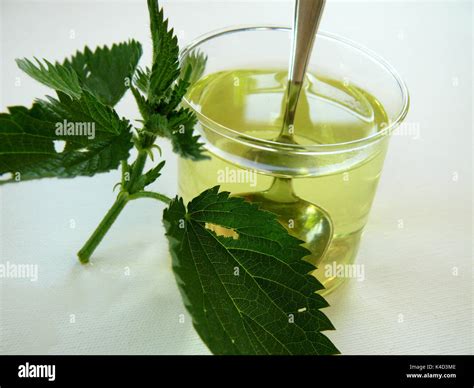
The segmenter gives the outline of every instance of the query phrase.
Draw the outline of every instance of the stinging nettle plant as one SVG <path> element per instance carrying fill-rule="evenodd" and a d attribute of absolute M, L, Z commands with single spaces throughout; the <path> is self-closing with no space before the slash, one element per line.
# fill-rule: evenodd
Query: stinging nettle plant
<path fill-rule="evenodd" d="M 200 54 L 190 55 L 180 65 L 177 39 L 155 0 L 148 0 L 153 53 L 151 68 L 137 67 L 143 50 L 140 43 L 133 40 L 108 47 L 100 47 L 93 51 L 87 47 L 62 63 L 23 59 L 17 60 L 18 66 L 31 77 L 54 90 L 57 96 L 36 100 L 30 108 L 15 106 L 0 114 L 0 175 L 10 173 L 14 176 L 1 184 L 44 178 L 70 178 L 93 175 L 121 168 L 122 177 L 115 202 L 78 253 L 80 263 L 88 263 L 92 254 L 128 202 L 142 198 L 153 198 L 166 204 L 163 220 L 171 252 L 173 269 L 179 288 L 198 334 L 214 354 L 335 354 L 339 352 L 322 331 L 335 329 L 320 309 L 329 305 L 316 291 L 324 288 L 310 273 L 315 267 L 303 259 L 310 252 L 277 221 L 276 216 L 226 192 L 219 192 L 219 186 L 208 189 L 185 205 L 182 198 L 171 199 L 160 193 L 147 190 L 148 186 L 157 180 L 165 164 L 164 159 L 145 172 L 145 165 L 149 157 L 154 162 L 155 151 L 162 155 L 156 139 L 167 138 L 178 155 L 197 162 L 208 157 L 194 130 L 197 120 L 192 111 L 182 106 L 182 100 L 189 86 L 203 74 L 206 58 Z M 142 118 L 136 128 L 113 109 L 129 88 L 133 95 Z M 71 136 L 67 130 L 58 131 L 58 123 L 93 123 L 94 136 Z M 231 237 L 216 233 L 216 226 L 232 231 Z M 129 162 L 130 151 L 134 146 L 137 152 L 136 160 Z M 58 140 L 65 143 L 64 149 L 57 152 L 55 144 Z"/>

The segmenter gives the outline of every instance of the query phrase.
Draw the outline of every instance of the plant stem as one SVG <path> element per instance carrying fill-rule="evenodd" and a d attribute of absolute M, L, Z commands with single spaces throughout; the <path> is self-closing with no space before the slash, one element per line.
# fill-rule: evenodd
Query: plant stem
<path fill-rule="evenodd" d="M 140 198 L 151 198 L 156 199 L 167 204 L 171 203 L 171 199 L 163 194 L 145 191 L 136 191 L 139 180 L 142 175 L 148 155 L 145 149 L 141 149 L 131 169 L 130 179 L 127 183 L 124 178 L 124 174 L 128 166 L 126 162 L 122 162 L 122 181 L 121 183 L 122 189 L 114 203 L 93 233 L 79 251 L 78 256 L 81 263 L 85 264 L 89 262 L 91 256 L 128 202 Z"/>
<path fill-rule="evenodd" d="M 137 158 L 133 164 L 130 180 L 128 183 L 127 187 L 127 191 L 131 194 L 133 194 L 135 190 L 134 190 L 138 180 L 142 175 L 148 155 L 146 151 L 142 149 L 142 150 L 139 151 Z"/>
<path fill-rule="evenodd" d="M 78 253 L 78 256 L 81 263 L 85 264 L 89 262 L 91 256 L 119 215 L 129 200 L 130 198 L 129 193 L 133 193 L 134 187 L 137 183 L 138 180 L 142 175 L 145 165 L 147 157 L 147 152 L 144 150 L 139 150 L 138 156 L 133 164 L 129 182 L 124 182 L 123 175 L 126 167 L 126 163 L 122 163 L 122 190 L 114 203 L 95 230 Z"/>
<path fill-rule="evenodd" d="M 78 253 L 79 260 L 83 265 L 89 262 L 90 257 L 104 237 L 121 212 L 129 200 L 129 195 L 125 192 L 121 192 L 118 196 L 116 200 L 103 219 L 90 237 Z"/>
<path fill-rule="evenodd" d="M 166 204 L 170 203 L 172 199 L 168 197 L 165 195 L 159 193 L 144 191 L 140 191 L 136 193 L 135 193 L 129 197 L 129 200 L 134 200 L 140 198 L 149 198 L 156 199 Z"/>

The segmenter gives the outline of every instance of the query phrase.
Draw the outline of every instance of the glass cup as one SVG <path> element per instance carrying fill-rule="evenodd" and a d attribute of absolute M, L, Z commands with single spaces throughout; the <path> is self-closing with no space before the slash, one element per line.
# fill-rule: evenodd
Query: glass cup
<path fill-rule="evenodd" d="M 179 193 L 187 202 L 208 188 L 219 184 L 222 189 L 237 195 L 243 192 L 262 191 L 271 186 L 274 177 L 292 178 L 294 192 L 300 198 L 322 208 L 329 214 L 333 226 L 331 240 L 323 255 L 308 259 L 318 267 L 313 273 L 325 287 L 324 293 L 332 291 L 347 278 L 357 253 L 362 232 L 366 223 L 381 172 L 391 132 L 402 122 L 408 112 L 409 98 L 406 86 L 392 66 L 373 52 L 347 39 L 328 33 L 318 32 L 313 52 L 308 65 L 308 72 L 322 79 L 339 81 L 346 86 L 354 85 L 376 98 L 376 103 L 382 106 L 386 114 L 377 131 L 361 138 L 340 142 L 294 144 L 282 143 L 249 134 L 207 115 L 196 102 L 188 97 L 183 102 L 196 113 L 198 120 L 196 128 L 211 159 L 197 162 L 180 159 L 178 166 Z M 279 69 L 286 72 L 291 45 L 292 32 L 290 28 L 266 26 L 228 28 L 202 36 L 185 48 L 181 54 L 181 61 L 198 52 L 207 56 L 207 62 L 200 79 L 214 73 L 239 69 Z M 269 109 L 264 99 L 257 99 L 246 109 L 263 112 Z M 325 98 L 332 99 L 340 104 L 352 104 L 345 100 L 346 96 L 328 91 Z M 222 96 L 222 104 L 241 86 L 235 81 Z M 281 223 L 292 233 L 291 224 Z"/>

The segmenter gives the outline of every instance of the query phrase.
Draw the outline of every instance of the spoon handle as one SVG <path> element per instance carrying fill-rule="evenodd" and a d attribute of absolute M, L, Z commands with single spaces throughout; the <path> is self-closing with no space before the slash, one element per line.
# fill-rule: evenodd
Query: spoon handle
<path fill-rule="evenodd" d="M 286 105 L 283 128 L 277 140 L 294 143 L 293 136 L 293 128 L 295 113 L 307 66 L 312 50 L 316 34 L 325 4 L 325 0 L 296 0 L 295 7 L 292 48 L 290 60 L 288 79 L 288 84 L 286 98 Z"/>
<path fill-rule="evenodd" d="M 289 75 L 289 81 L 293 83 L 302 84 L 305 76 L 307 66 L 314 42 L 316 33 L 326 0 L 296 0 L 294 26 L 294 31 L 293 44 L 290 62 Z"/>

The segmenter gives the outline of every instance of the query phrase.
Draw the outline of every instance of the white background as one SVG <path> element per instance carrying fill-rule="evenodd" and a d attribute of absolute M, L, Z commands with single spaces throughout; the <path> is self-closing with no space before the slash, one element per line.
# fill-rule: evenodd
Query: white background
<path fill-rule="evenodd" d="M 377 194 L 357 261 L 365 266 L 366 281 L 353 280 L 328 297 L 332 306 L 325 310 L 338 330 L 327 334 L 344 354 L 443 354 L 472 353 L 472 141 L 473 119 L 472 85 L 473 7 L 470 1 L 337 2 L 329 0 L 321 28 L 353 39 L 376 51 L 392 63 L 406 81 L 411 93 L 411 107 L 407 122 L 416 132 L 393 137 Z M 93 264 L 86 267 L 79 265 L 74 256 L 113 201 L 112 187 L 120 178 L 115 172 L 90 178 L 30 182 L 0 187 L 0 259 L 2 263 L 38 264 L 39 278 L 36 283 L 25 279 L 0 279 L 0 352 L 10 354 L 120 354 L 127 353 L 166 354 L 204 354 L 209 353 L 195 332 L 187 314 L 184 323 L 179 323 L 180 314 L 185 314 L 172 273 L 161 221 L 162 205 L 147 199 L 129 204 L 93 257 Z M 21 73 L 14 64 L 14 58 L 35 56 L 61 60 L 86 44 L 92 46 L 134 38 L 144 43 L 145 54 L 141 63 L 148 64 L 150 57 L 148 19 L 145 1 L 76 2 L 2 1 L 0 20 L 1 111 L 12 105 L 30 105 L 34 97 L 42 97 L 48 90 Z M 210 30 L 236 24 L 291 24 L 292 4 L 287 1 L 166 1 L 163 5 L 183 44 Z M 154 188 L 172 196 L 176 193 L 176 166 L 167 147 L 168 162 L 165 174 L 154 184 Z M 128 95 L 118 106 L 119 112 L 129 117 L 139 117 Z"/>

